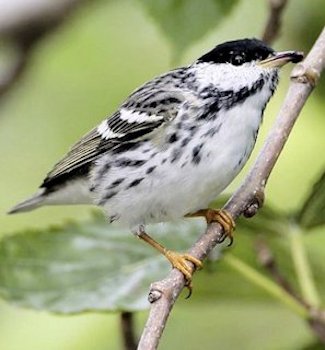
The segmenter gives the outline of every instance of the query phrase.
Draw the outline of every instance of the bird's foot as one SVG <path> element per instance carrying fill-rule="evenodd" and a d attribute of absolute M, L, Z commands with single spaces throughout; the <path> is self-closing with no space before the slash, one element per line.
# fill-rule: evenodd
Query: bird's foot
<path fill-rule="evenodd" d="M 224 232 L 224 234 L 219 241 L 219 243 L 221 243 L 228 237 L 230 241 L 231 242 L 227 245 L 230 246 L 233 242 L 233 230 L 234 232 L 236 226 L 234 221 L 230 213 L 227 211 L 223 209 L 214 209 L 206 208 L 208 209 L 204 209 L 197 211 L 197 212 L 186 215 L 186 217 L 197 217 L 201 216 L 205 218 L 208 224 L 215 222 L 219 223 L 222 227 Z"/>
<path fill-rule="evenodd" d="M 195 269 L 199 269 L 203 267 L 203 265 L 201 261 L 193 256 L 189 254 L 185 253 L 180 253 L 170 250 L 166 249 L 164 253 L 165 257 L 169 260 L 173 268 L 175 268 L 179 270 L 184 276 L 186 280 L 186 286 L 189 290 L 189 295 L 186 297 L 189 298 L 192 293 L 192 288 L 193 290 L 192 283 L 193 270 L 188 264 L 188 262 L 191 262 L 195 267 Z"/>
<path fill-rule="evenodd" d="M 172 267 L 178 269 L 183 274 L 186 281 L 186 286 L 189 291 L 187 298 L 191 297 L 192 289 L 192 278 L 194 270 L 187 262 L 191 262 L 194 266 L 194 269 L 202 268 L 203 264 L 200 260 L 189 254 L 185 253 L 180 253 L 167 249 L 162 245 L 156 241 L 144 231 L 144 229 L 141 225 L 137 234 L 138 237 L 148 243 L 166 257 L 172 265 Z"/>

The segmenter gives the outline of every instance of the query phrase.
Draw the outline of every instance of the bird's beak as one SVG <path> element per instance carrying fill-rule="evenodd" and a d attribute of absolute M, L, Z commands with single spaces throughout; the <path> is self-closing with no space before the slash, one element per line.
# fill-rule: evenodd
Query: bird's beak
<path fill-rule="evenodd" d="M 277 52 L 272 56 L 266 59 L 259 62 L 258 65 L 259 65 L 264 68 L 279 68 L 289 62 L 296 63 L 301 62 L 304 57 L 303 52 L 293 51 L 284 51 L 282 52 Z"/>

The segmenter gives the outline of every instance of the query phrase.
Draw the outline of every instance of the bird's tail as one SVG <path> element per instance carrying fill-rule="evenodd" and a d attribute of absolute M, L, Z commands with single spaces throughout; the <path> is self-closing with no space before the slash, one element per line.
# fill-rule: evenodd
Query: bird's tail
<path fill-rule="evenodd" d="M 8 214 L 13 214 L 32 210 L 42 205 L 45 198 L 44 193 L 45 195 L 46 189 L 42 188 L 31 197 L 18 204 L 8 211 Z"/>

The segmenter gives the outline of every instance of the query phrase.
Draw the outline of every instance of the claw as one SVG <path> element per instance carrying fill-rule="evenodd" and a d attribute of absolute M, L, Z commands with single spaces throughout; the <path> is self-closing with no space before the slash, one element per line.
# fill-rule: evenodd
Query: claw
<path fill-rule="evenodd" d="M 227 246 L 228 247 L 230 247 L 233 243 L 234 239 L 233 236 L 228 236 L 229 238 L 229 242 Z"/>
<path fill-rule="evenodd" d="M 174 251 L 168 250 L 166 250 L 164 255 L 165 255 L 172 265 L 172 267 L 177 269 L 181 272 L 182 272 L 186 280 L 186 287 L 188 288 L 189 292 L 189 293 L 186 298 L 187 299 L 191 296 L 192 292 L 192 281 L 193 271 L 191 267 L 187 264 L 188 261 L 192 263 L 195 267 L 195 269 L 200 269 L 203 265 L 201 261 L 193 256 L 189 254 L 185 253 L 184 254 L 178 253 Z"/>
<path fill-rule="evenodd" d="M 188 294 L 185 298 L 185 299 L 189 299 L 191 297 L 193 289 L 191 281 L 190 283 L 185 285 L 185 286 L 188 290 Z"/>
<path fill-rule="evenodd" d="M 194 213 L 186 215 L 186 217 L 192 217 L 201 216 L 205 217 L 208 224 L 215 222 L 219 223 L 222 227 L 224 231 L 224 233 L 220 238 L 218 243 L 222 243 L 228 237 L 230 240 L 228 246 L 231 246 L 233 242 L 233 232 L 235 229 L 235 223 L 231 215 L 226 210 L 220 209 L 203 209 Z"/>
<path fill-rule="evenodd" d="M 235 223 L 232 217 L 227 211 L 223 210 L 211 210 L 212 212 L 213 213 L 209 212 L 209 216 L 207 219 L 207 223 L 215 222 L 219 223 L 222 227 L 224 231 L 224 237 L 223 241 L 228 237 L 230 241 L 229 242 L 228 247 L 232 245 L 233 243 L 233 232 L 235 229 Z"/>

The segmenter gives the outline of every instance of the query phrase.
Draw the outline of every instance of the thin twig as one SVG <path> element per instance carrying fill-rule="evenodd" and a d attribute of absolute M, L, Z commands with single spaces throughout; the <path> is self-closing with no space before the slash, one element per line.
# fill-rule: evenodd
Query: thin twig
<path fill-rule="evenodd" d="M 325 29 L 324 29 L 304 62 L 297 65 L 293 71 L 291 77 L 292 81 L 289 88 L 287 95 L 277 118 L 271 131 L 253 167 L 242 185 L 235 193 L 224 207 L 235 219 L 248 210 L 252 204 L 256 205 L 256 195 L 264 192 L 265 185 L 276 162 L 298 117 L 300 112 L 313 89 L 325 65 Z M 148 300 L 152 303 L 150 313 L 139 343 L 138 349 L 143 350 L 152 350 L 157 349 L 158 344 L 166 324 L 168 317 L 177 298 L 184 287 L 185 281 L 182 273 L 174 268 L 166 279 L 152 284 Z M 202 261 L 216 245 L 220 240 L 223 234 L 221 226 L 215 223 L 211 223 L 208 227 L 206 231 L 190 249 L 189 253 Z"/>
<path fill-rule="evenodd" d="M 255 242 L 255 246 L 257 255 L 257 259 L 261 266 L 262 266 L 268 271 L 270 275 L 277 284 L 289 294 L 299 302 L 299 303 L 308 308 L 309 306 L 302 298 L 293 288 L 288 280 L 283 276 L 278 267 L 278 265 L 270 248 L 267 244 L 266 241 L 260 238 Z"/>
<path fill-rule="evenodd" d="M 266 268 L 277 284 L 280 287 L 284 290 L 302 305 L 308 313 L 308 324 L 311 329 L 318 338 L 321 343 L 325 345 L 325 311 L 319 308 L 319 302 L 317 297 L 312 304 L 309 299 L 305 297 L 301 297 L 293 288 L 290 283 L 286 280 L 277 267 L 277 265 L 273 255 L 270 249 L 267 245 L 265 241 L 260 239 L 256 245 L 257 251 L 257 255 L 258 259 L 262 266 Z"/>
<path fill-rule="evenodd" d="M 309 325 L 318 338 L 321 343 L 324 344 L 325 344 L 325 312 L 323 311 L 315 311 L 314 314 L 312 312 L 312 316 L 309 321 Z"/>
<path fill-rule="evenodd" d="M 262 40 L 268 44 L 272 44 L 278 36 L 280 32 L 281 28 L 281 20 L 284 8 L 285 8 L 287 4 L 287 0 L 268 0 L 269 10 L 269 14 L 267 22 L 262 36 Z"/>
<path fill-rule="evenodd" d="M 134 327 L 134 320 L 133 316 L 134 316 L 132 312 L 122 312 L 120 315 L 120 321 L 122 333 L 124 348 L 126 350 L 134 350 L 137 348 L 137 344 Z"/>
<path fill-rule="evenodd" d="M 223 261 L 226 265 L 230 267 L 239 273 L 241 277 L 243 277 L 252 284 L 260 288 L 273 297 L 278 301 L 282 302 L 285 305 L 298 316 L 305 320 L 309 318 L 309 310 L 295 298 L 289 293 L 285 290 L 279 285 L 253 267 L 248 264 L 239 258 L 230 253 L 224 255 Z"/>

